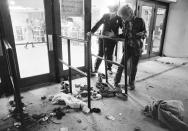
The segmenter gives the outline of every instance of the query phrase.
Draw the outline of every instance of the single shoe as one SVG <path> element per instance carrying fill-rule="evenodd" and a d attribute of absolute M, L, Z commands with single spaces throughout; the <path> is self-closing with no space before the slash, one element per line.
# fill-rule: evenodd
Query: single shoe
<path fill-rule="evenodd" d="M 129 87 L 130 90 L 135 90 L 135 84 L 130 84 Z"/>
<path fill-rule="evenodd" d="M 114 91 L 117 93 L 121 93 L 122 92 L 121 88 L 119 84 L 115 83 L 114 86 L 115 87 Z"/>

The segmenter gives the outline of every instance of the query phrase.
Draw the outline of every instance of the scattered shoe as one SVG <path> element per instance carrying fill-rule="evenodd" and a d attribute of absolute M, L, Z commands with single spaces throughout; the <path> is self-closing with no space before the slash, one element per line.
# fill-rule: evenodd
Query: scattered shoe
<path fill-rule="evenodd" d="M 123 100 L 127 100 L 128 98 L 128 96 L 124 93 L 116 93 L 116 97 L 117 97 Z"/>

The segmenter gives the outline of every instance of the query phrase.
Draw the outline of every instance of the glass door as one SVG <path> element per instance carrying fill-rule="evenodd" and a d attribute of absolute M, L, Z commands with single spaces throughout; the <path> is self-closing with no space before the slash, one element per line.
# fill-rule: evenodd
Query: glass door
<path fill-rule="evenodd" d="M 43 0 L 7 0 L 10 15 L 14 37 L 16 54 L 19 72 L 20 81 L 23 85 L 24 86 L 47 81 L 50 79 L 50 68 L 49 55 L 47 39 L 46 34 L 46 25 L 45 16 L 44 5 Z M 8 27 L 6 28 L 10 28 L 12 27 Z"/>
<path fill-rule="evenodd" d="M 162 47 L 161 48 L 162 44 L 162 40 L 164 33 L 165 22 L 166 14 L 167 9 L 166 6 L 157 5 L 155 13 L 155 21 L 154 26 L 153 37 L 152 41 L 153 40 L 152 48 L 151 51 L 152 49 L 152 54 L 159 54 Z"/>
<path fill-rule="evenodd" d="M 167 10 L 167 6 L 157 2 L 153 3 L 155 2 L 143 1 L 139 1 L 139 17 L 143 18 L 145 22 L 146 25 L 147 35 L 146 39 L 144 41 L 143 53 L 143 57 L 149 57 L 159 55 L 162 50 L 162 45 L 164 33 L 165 23 Z"/>
<path fill-rule="evenodd" d="M 66 36 L 71 38 L 80 39 L 84 39 L 84 0 L 59 0 L 60 6 L 61 25 L 61 34 L 62 36 Z M 80 42 L 72 41 L 71 42 L 71 65 L 75 67 L 84 67 L 85 65 L 85 44 Z M 68 63 L 68 57 L 67 44 L 67 40 L 63 39 L 62 40 L 62 48 L 63 60 Z M 68 68 L 65 66 L 63 66 L 63 70 L 67 70 Z"/>
<path fill-rule="evenodd" d="M 143 18 L 143 19 L 145 22 L 146 27 L 147 35 L 146 39 L 144 40 L 143 49 L 143 57 L 149 57 L 150 53 L 150 51 L 152 43 L 152 30 L 154 18 L 154 12 L 155 4 L 142 1 L 140 1 L 139 6 L 139 17 Z"/>

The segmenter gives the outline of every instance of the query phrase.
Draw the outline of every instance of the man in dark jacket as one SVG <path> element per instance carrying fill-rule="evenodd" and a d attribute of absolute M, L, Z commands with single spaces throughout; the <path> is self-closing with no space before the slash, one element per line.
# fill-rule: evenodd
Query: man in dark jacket
<path fill-rule="evenodd" d="M 127 5 L 123 6 L 119 9 L 118 14 L 121 17 L 123 21 L 123 34 L 120 36 L 126 39 L 124 44 L 127 44 L 127 58 L 130 59 L 131 65 L 130 71 L 129 82 L 130 89 L 133 90 L 135 89 L 135 78 L 137 70 L 137 66 L 139 61 L 139 59 L 142 53 L 143 41 L 146 35 L 146 30 L 144 20 L 133 15 L 133 11 L 130 6 Z M 119 66 L 114 80 L 114 83 L 116 87 L 120 87 L 118 85 L 121 79 L 123 68 Z M 121 64 L 124 65 L 124 58 L 125 52 L 121 60 Z"/>
<path fill-rule="evenodd" d="M 109 6 L 110 13 L 104 14 L 102 18 L 97 22 L 93 28 L 92 28 L 90 33 L 95 33 L 99 27 L 103 24 L 102 35 L 104 35 L 109 36 L 112 32 L 116 35 L 118 35 L 119 30 L 118 30 L 122 23 L 122 22 L 121 18 L 117 15 L 118 5 L 113 5 L 115 6 Z M 113 54 L 114 48 L 117 43 L 118 42 L 111 39 L 105 39 L 99 38 L 98 41 L 99 47 L 98 56 L 103 57 L 104 53 L 103 46 L 105 49 L 106 56 L 108 60 L 112 60 L 113 58 Z M 98 58 L 97 57 L 94 68 L 94 73 L 98 73 L 97 72 L 102 60 Z M 112 65 L 111 63 L 107 63 L 107 68 L 108 72 L 112 74 L 112 73 L 111 69 Z"/>

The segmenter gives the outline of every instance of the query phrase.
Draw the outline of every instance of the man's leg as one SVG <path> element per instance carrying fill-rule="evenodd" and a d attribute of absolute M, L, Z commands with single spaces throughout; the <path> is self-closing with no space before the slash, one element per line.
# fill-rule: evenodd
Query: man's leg
<path fill-rule="evenodd" d="M 104 44 L 102 39 L 99 38 L 98 42 L 99 46 L 97 47 L 99 47 L 98 52 L 98 56 L 103 57 L 104 53 L 103 52 L 103 44 Z M 97 72 L 100 65 L 102 61 L 101 59 L 97 58 L 96 59 L 94 68 L 94 72 Z"/>
<path fill-rule="evenodd" d="M 118 67 L 117 72 L 115 76 L 114 81 L 115 86 L 116 86 L 120 83 L 123 70 L 123 67 L 119 66 Z M 121 60 L 121 63 L 120 64 L 124 65 L 124 53 Z"/>
<path fill-rule="evenodd" d="M 109 40 L 107 44 L 109 45 L 106 46 L 107 48 L 106 52 L 107 60 L 111 60 L 112 61 L 113 60 L 113 56 L 114 48 L 117 42 L 115 41 L 110 40 L 110 42 Z M 111 71 L 112 63 L 109 63 L 108 61 L 107 68 L 107 69 Z"/>
<path fill-rule="evenodd" d="M 135 79 L 137 71 L 137 68 L 140 56 L 136 55 L 138 56 L 135 55 L 132 55 L 130 59 L 131 65 L 131 73 L 129 79 L 129 81 L 130 89 L 133 90 L 135 89 Z"/>

